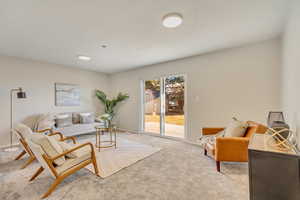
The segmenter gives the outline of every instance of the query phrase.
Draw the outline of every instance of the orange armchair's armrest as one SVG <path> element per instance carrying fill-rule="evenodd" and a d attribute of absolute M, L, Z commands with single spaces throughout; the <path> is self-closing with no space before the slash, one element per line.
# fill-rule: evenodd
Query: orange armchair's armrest
<path fill-rule="evenodd" d="M 225 127 L 203 127 L 202 130 L 202 135 L 212 135 L 216 134 L 221 131 L 225 130 Z"/>
<path fill-rule="evenodd" d="M 218 161 L 227 161 L 240 162 L 244 162 L 248 161 L 248 150 L 249 138 L 241 137 L 220 137 L 216 139 L 216 143 L 215 158 Z"/>

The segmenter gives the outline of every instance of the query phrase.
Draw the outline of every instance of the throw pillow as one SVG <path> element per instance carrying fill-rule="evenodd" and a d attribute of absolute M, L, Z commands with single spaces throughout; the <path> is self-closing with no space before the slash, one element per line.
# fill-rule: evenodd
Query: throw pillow
<path fill-rule="evenodd" d="M 80 113 L 79 112 L 76 112 L 72 113 L 72 118 L 73 124 L 79 124 L 80 122 Z"/>
<path fill-rule="evenodd" d="M 72 124 L 72 116 L 69 114 L 64 114 L 60 115 L 57 115 L 55 119 L 56 127 L 60 128 L 63 127 L 71 126 Z"/>
<path fill-rule="evenodd" d="M 225 130 L 224 137 L 242 137 L 244 136 L 246 131 L 248 127 L 248 126 L 247 122 L 240 121 L 235 118 L 231 118 L 233 119 L 230 123 Z"/>
<path fill-rule="evenodd" d="M 95 122 L 95 118 L 93 113 L 80 113 L 80 123 L 83 124 L 90 124 Z"/>
<path fill-rule="evenodd" d="M 224 137 L 224 135 L 225 131 L 223 130 L 213 135 L 206 135 L 201 137 L 200 140 L 200 145 L 203 146 L 208 143 L 212 145 L 214 145 L 216 143 L 216 139 L 219 137 Z"/>

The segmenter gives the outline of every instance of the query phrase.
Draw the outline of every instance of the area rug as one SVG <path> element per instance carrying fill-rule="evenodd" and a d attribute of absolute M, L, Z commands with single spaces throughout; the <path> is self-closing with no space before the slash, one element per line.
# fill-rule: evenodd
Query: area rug
<path fill-rule="evenodd" d="M 161 148 L 155 147 L 148 145 L 128 140 L 122 138 L 122 139 L 117 140 L 117 148 L 112 147 L 108 148 L 104 148 L 99 152 L 96 148 L 96 154 L 99 171 L 98 175 L 103 178 L 110 176 L 119 171 L 157 152 L 161 150 Z M 94 173 L 93 165 L 89 165 L 85 168 Z"/>

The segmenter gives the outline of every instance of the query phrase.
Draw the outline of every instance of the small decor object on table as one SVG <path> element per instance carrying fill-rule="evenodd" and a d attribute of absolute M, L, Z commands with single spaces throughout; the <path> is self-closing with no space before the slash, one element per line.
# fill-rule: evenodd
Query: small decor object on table
<path fill-rule="evenodd" d="M 106 113 L 106 114 L 101 115 L 99 118 L 106 123 L 104 124 L 105 128 L 107 128 L 111 126 L 112 122 L 112 118 L 113 118 L 110 114 Z"/>
<path fill-rule="evenodd" d="M 297 146 L 296 148 L 297 143 L 293 141 L 295 137 L 293 132 L 290 129 L 284 128 L 280 130 L 277 130 L 272 128 L 268 128 L 268 129 L 264 135 L 265 137 L 265 145 L 269 147 L 271 147 L 280 151 L 286 152 L 291 151 L 292 151 L 296 153 L 298 152 Z M 282 133 L 284 132 L 286 136 L 283 136 Z M 287 132 L 287 136 L 286 134 Z"/>
<path fill-rule="evenodd" d="M 96 149 L 97 147 L 99 152 L 101 148 L 105 148 L 114 147 L 116 148 L 117 143 L 116 132 L 117 129 L 116 126 L 112 125 L 111 126 L 107 128 L 108 127 L 97 126 L 95 127 L 96 131 L 96 145 L 95 143 Z M 110 139 L 108 140 L 102 140 L 101 137 L 103 137 L 105 132 L 108 132 L 109 134 Z"/>
<path fill-rule="evenodd" d="M 267 123 L 269 128 L 273 128 L 272 129 L 279 132 L 278 134 L 280 134 L 283 138 L 287 139 L 290 135 L 289 129 L 289 125 L 285 123 L 285 121 L 284 117 L 283 112 L 279 111 L 273 112 L 275 111 L 270 111 L 272 112 L 269 112 Z M 283 129 L 285 129 L 285 131 L 280 131 Z"/>

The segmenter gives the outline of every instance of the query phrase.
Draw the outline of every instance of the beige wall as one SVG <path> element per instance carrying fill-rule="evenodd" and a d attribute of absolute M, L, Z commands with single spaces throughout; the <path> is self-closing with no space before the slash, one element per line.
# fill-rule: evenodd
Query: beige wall
<path fill-rule="evenodd" d="M 80 111 L 91 111 L 102 112 L 102 106 L 94 96 L 94 92 L 96 88 L 103 90 L 114 96 L 119 92 L 127 92 L 131 97 L 118 108 L 119 114 L 117 120 L 121 128 L 136 131 L 140 131 L 140 108 L 141 104 L 140 97 L 140 81 L 170 74 L 185 74 L 187 78 L 187 123 L 188 139 L 193 140 L 199 138 L 199 130 L 204 126 L 225 126 L 233 115 L 241 119 L 250 119 L 265 122 L 268 110 L 276 110 L 280 108 L 280 78 L 281 40 L 276 39 L 239 48 L 228 49 L 213 53 L 156 65 L 146 67 L 126 72 L 109 75 L 50 64 L 9 57 L 0 56 L 0 103 L 1 107 L 0 124 L 0 146 L 7 145 L 9 141 L 9 89 L 21 86 L 27 91 L 27 99 L 15 99 L 15 122 L 22 121 L 27 117 L 39 113 L 50 113 Z M 81 89 L 81 107 L 55 107 L 54 102 L 54 82 L 61 82 L 79 84 Z"/>
<path fill-rule="evenodd" d="M 299 24 L 300 20 L 300 1 L 294 0 L 292 5 L 290 14 L 284 35 L 283 40 L 283 72 L 282 70 L 283 90 L 282 97 L 283 103 L 283 107 L 287 116 L 288 121 L 291 126 L 293 130 L 297 130 L 298 134 L 299 142 L 300 140 L 300 79 L 300 28 Z"/>
<path fill-rule="evenodd" d="M 45 113 L 49 112 L 54 113 L 61 112 L 84 111 L 93 111 L 100 112 L 102 111 L 101 106 L 97 99 L 94 96 L 94 90 L 98 88 L 108 92 L 108 79 L 107 75 L 101 73 L 76 69 L 57 65 L 37 62 L 9 57 L 0 56 L 0 103 L 1 107 L 0 124 L 0 147 L 9 144 L 10 105 L 10 99 L 9 92 L 11 88 L 22 87 L 26 90 L 28 99 L 14 99 L 15 103 L 14 116 L 15 114 L 15 122 L 21 121 L 27 117 L 39 113 Z M 54 82 L 80 84 L 81 94 L 81 105 L 78 107 L 56 107 L 55 105 Z"/>
<path fill-rule="evenodd" d="M 276 110 L 280 108 L 280 74 L 281 52 L 281 39 L 277 39 L 238 48 L 228 49 L 213 53 L 156 65 L 146 67 L 121 73 L 111 75 L 110 83 L 114 94 L 120 91 L 129 93 L 130 99 L 119 107 L 119 116 L 118 121 L 121 128 L 138 131 L 140 128 L 140 108 L 141 104 L 140 95 L 140 80 L 151 79 L 161 76 L 175 73 L 180 74 L 186 74 L 187 78 L 187 118 L 188 138 L 193 141 L 200 136 L 199 132 L 202 126 L 222 126 L 226 125 L 233 115 L 244 120 L 249 119 L 265 123 L 268 111 L 272 110 Z"/>

